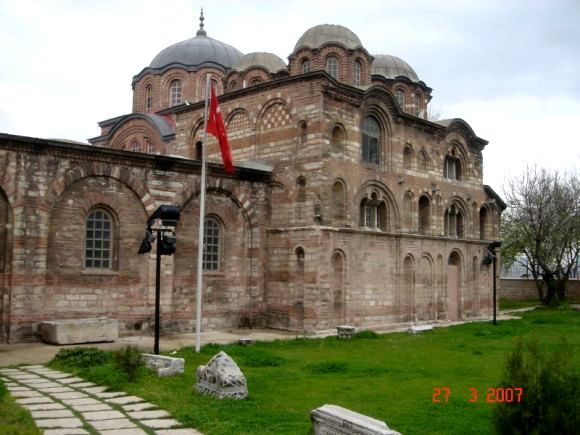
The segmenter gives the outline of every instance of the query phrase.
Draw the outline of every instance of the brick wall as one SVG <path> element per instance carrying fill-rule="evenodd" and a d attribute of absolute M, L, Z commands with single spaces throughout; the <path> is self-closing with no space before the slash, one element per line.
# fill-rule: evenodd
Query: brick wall
<path fill-rule="evenodd" d="M 528 279 L 501 279 L 499 282 L 499 294 L 501 298 L 516 300 L 538 299 L 538 292 L 534 280 Z M 580 301 L 580 280 L 570 280 L 567 284 L 567 291 L 566 296 L 569 300 Z"/>

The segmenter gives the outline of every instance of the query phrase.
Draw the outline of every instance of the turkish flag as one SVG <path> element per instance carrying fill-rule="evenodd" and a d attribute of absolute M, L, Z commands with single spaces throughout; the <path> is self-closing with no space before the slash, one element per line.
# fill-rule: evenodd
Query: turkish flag
<path fill-rule="evenodd" d="M 209 113 L 207 123 L 207 133 L 211 134 L 217 138 L 219 142 L 225 171 L 230 173 L 234 173 L 234 169 L 229 145 L 226 130 L 218 103 L 214 87 L 212 84 L 211 91 Z"/>

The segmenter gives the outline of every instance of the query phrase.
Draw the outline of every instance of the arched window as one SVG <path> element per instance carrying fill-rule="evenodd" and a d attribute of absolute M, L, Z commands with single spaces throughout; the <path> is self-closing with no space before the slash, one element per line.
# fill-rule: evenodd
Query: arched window
<path fill-rule="evenodd" d="M 222 237 L 220 225 L 216 219 L 212 217 L 206 217 L 204 223 L 204 244 L 202 265 L 204 271 L 216 271 L 220 270 L 221 241 Z"/>
<path fill-rule="evenodd" d="M 464 217 L 462 211 L 458 208 L 456 204 L 453 204 L 446 210 L 444 218 L 445 232 L 446 236 L 456 238 L 464 238 Z"/>
<path fill-rule="evenodd" d="M 422 149 L 418 157 L 419 165 L 419 169 L 424 172 L 429 170 L 429 162 L 427 152 L 423 149 Z"/>
<path fill-rule="evenodd" d="M 334 219 L 339 220 L 339 221 L 345 219 L 346 215 L 346 194 L 344 185 L 341 181 L 336 181 L 333 186 L 332 191 L 332 199 L 333 215 Z"/>
<path fill-rule="evenodd" d="M 444 177 L 454 180 L 462 180 L 462 168 L 461 161 L 456 155 L 455 149 L 454 151 L 453 149 L 451 155 L 446 155 L 444 163 Z"/>
<path fill-rule="evenodd" d="M 395 96 L 398 103 L 401 109 L 404 110 L 405 108 L 405 92 L 401 89 L 397 89 L 395 92 Z"/>
<path fill-rule="evenodd" d="M 233 91 L 236 90 L 238 85 L 236 81 L 235 80 L 233 81 L 229 84 L 229 91 Z"/>
<path fill-rule="evenodd" d="M 310 72 L 310 60 L 308 59 L 304 59 L 306 60 L 303 60 L 301 65 L 302 73 L 306 73 Z"/>
<path fill-rule="evenodd" d="M 308 127 L 306 121 L 301 121 L 299 124 L 299 132 L 300 146 L 304 146 L 307 140 L 308 131 Z"/>
<path fill-rule="evenodd" d="M 146 152 L 150 154 L 155 154 L 156 150 L 156 148 L 153 144 L 149 139 L 145 139 L 144 143 L 145 151 Z"/>
<path fill-rule="evenodd" d="M 363 120 L 362 137 L 362 161 L 368 163 L 379 164 L 379 148 L 381 140 L 381 134 L 378 121 L 373 116 L 368 116 Z"/>
<path fill-rule="evenodd" d="M 202 143 L 201 141 L 197 141 L 195 145 L 195 160 L 202 160 L 202 151 L 203 153 L 202 147 Z"/>
<path fill-rule="evenodd" d="M 339 64 L 338 59 L 334 56 L 329 56 L 326 61 L 326 70 L 328 74 L 332 77 L 336 79 L 338 79 L 338 74 Z"/>
<path fill-rule="evenodd" d="M 404 149 L 403 156 L 403 165 L 405 169 L 412 169 L 413 153 L 411 146 L 407 145 L 406 145 Z"/>
<path fill-rule="evenodd" d="M 87 218 L 86 222 L 84 267 L 88 269 L 113 269 L 113 220 L 110 214 L 105 210 L 101 208 L 97 208 L 90 212 Z"/>
<path fill-rule="evenodd" d="M 358 60 L 356 60 L 354 66 L 354 85 L 357 86 L 361 86 L 362 82 L 361 78 L 362 76 L 362 63 Z"/>
<path fill-rule="evenodd" d="M 150 85 L 149 84 L 146 88 L 146 112 L 151 112 L 152 110 L 153 101 L 152 90 L 152 86 Z"/>
<path fill-rule="evenodd" d="M 378 229 L 386 232 L 388 225 L 388 210 L 385 201 L 380 200 L 376 192 L 373 192 L 370 198 L 366 197 L 361 201 L 360 208 L 360 226 L 371 229 Z"/>
<path fill-rule="evenodd" d="M 136 139 L 133 139 L 130 144 L 130 148 L 129 146 L 130 151 L 137 152 L 141 152 L 142 150 L 140 142 Z"/>
<path fill-rule="evenodd" d="M 338 125 L 333 128 L 332 133 L 332 138 L 331 142 L 332 150 L 335 151 L 342 151 L 344 147 L 345 133 L 343 129 L 339 126 Z"/>
<path fill-rule="evenodd" d="M 254 86 L 262 83 L 262 80 L 259 78 L 255 78 L 251 80 L 250 85 L 250 86 Z"/>
<path fill-rule="evenodd" d="M 215 90 L 216 91 L 216 95 L 218 95 L 220 94 L 219 89 L 219 84 L 217 80 L 215 79 L 210 79 L 211 85 Z"/>
<path fill-rule="evenodd" d="M 479 212 L 480 239 L 482 240 L 486 240 L 489 238 L 488 229 L 487 231 L 488 223 L 488 213 L 486 208 L 482 207 Z"/>
<path fill-rule="evenodd" d="M 176 106 L 181 104 L 182 102 L 182 85 L 180 80 L 173 80 L 170 85 L 170 107 Z"/>
<path fill-rule="evenodd" d="M 419 200 L 419 234 L 430 234 L 430 213 L 431 215 L 430 206 L 430 199 L 426 196 L 421 196 Z"/>
<path fill-rule="evenodd" d="M 297 193 L 296 198 L 296 218 L 299 224 L 304 220 L 306 212 L 306 180 L 303 176 L 297 177 L 296 184 Z"/>

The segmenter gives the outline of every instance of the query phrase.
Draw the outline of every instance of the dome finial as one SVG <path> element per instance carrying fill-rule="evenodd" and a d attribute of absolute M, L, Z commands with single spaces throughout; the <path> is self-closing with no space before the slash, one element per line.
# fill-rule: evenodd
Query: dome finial
<path fill-rule="evenodd" d="M 205 30 L 204 29 L 204 25 L 203 20 L 204 22 L 203 8 L 201 8 L 201 13 L 199 18 L 200 22 L 200 27 L 196 34 L 198 36 L 207 36 L 207 34 Z"/>

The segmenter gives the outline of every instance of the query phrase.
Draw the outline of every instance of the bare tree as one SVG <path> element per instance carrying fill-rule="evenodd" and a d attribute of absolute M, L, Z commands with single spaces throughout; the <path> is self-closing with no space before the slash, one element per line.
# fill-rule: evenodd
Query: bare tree
<path fill-rule="evenodd" d="M 522 175 L 507 182 L 503 190 L 508 207 L 502 216 L 502 258 L 506 264 L 520 262 L 534 278 L 540 299 L 544 304 L 556 303 L 565 298 L 566 285 L 572 271 L 577 267 L 580 251 L 580 187 L 578 175 L 562 173 L 555 171 L 551 172 L 544 168 L 528 167 Z"/>

